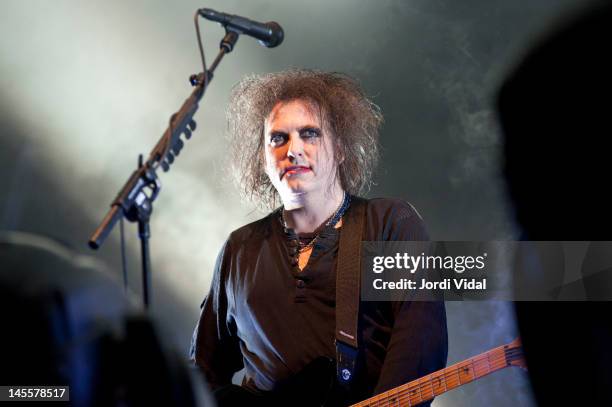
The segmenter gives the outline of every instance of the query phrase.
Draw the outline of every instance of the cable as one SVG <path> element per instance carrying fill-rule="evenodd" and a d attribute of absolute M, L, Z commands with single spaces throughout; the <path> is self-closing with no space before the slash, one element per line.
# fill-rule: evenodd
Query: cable
<path fill-rule="evenodd" d="M 199 15 L 199 11 L 196 11 L 194 17 L 194 21 L 198 43 L 199 50 L 201 58 L 203 70 L 204 78 L 204 89 L 206 89 L 208 85 L 208 76 L 204 53 L 199 25 L 198 19 Z"/>

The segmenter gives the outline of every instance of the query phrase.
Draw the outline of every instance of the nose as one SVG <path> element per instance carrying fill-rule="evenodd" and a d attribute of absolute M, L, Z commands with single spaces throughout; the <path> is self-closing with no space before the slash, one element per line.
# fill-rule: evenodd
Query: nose
<path fill-rule="evenodd" d="M 298 134 L 291 133 L 289 137 L 287 155 L 291 162 L 297 162 L 297 160 L 303 156 L 303 141 Z"/>

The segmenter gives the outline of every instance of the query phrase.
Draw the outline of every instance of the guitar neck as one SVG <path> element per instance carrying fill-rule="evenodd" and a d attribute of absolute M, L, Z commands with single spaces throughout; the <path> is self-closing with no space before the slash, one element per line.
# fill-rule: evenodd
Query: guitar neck
<path fill-rule="evenodd" d="M 423 402 L 431 400 L 435 397 L 465 384 L 469 383 L 496 371 L 512 365 L 516 358 L 522 358 L 520 347 L 516 347 L 511 344 L 507 344 L 498 347 L 471 358 L 425 376 L 372 397 L 350 407 L 383 406 L 415 406 Z"/>

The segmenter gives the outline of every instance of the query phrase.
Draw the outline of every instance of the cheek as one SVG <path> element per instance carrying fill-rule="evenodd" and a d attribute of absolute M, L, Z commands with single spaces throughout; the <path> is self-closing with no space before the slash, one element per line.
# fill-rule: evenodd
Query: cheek
<path fill-rule="evenodd" d="M 333 152 L 331 148 L 321 148 L 315 153 L 316 157 L 316 161 L 318 165 L 323 172 L 332 172 L 334 168 L 334 159 Z"/>
<path fill-rule="evenodd" d="M 265 170 L 268 175 L 278 172 L 276 170 L 277 160 L 273 152 L 268 149 L 267 148 L 264 152 L 263 157 Z"/>
<path fill-rule="evenodd" d="M 278 151 L 275 149 L 270 148 L 266 148 L 264 155 L 265 162 L 269 164 L 274 164 L 278 162 Z"/>

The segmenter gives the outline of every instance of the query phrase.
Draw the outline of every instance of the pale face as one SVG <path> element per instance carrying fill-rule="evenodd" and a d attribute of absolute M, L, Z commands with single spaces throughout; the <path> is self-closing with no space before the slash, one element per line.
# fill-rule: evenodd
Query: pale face
<path fill-rule="evenodd" d="M 276 104 L 264 122 L 264 144 L 266 172 L 268 176 L 284 202 L 289 201 L 302 194 L 324 194 L 339 186 L 339 181 L 335 175 L 337 167 L 334 157 L 334 149 L 330 135 L 310 104 L 301 100 L 296 100 L 287 102 L 280 102 Z"/>

